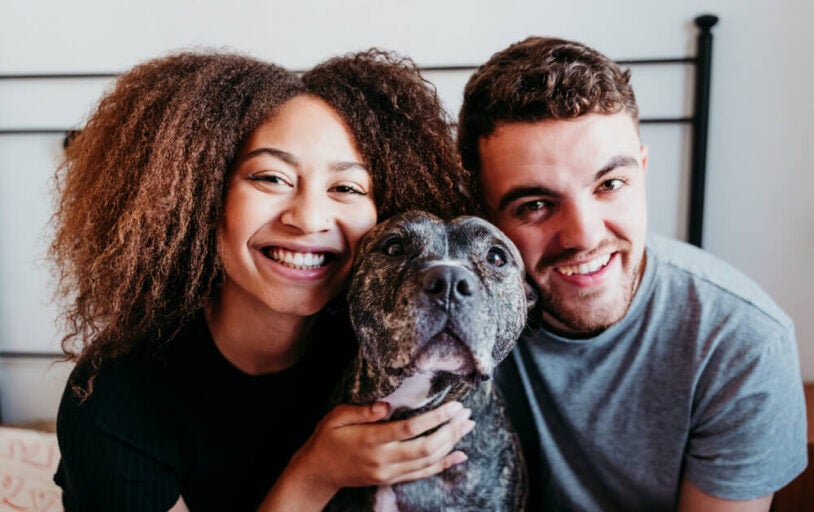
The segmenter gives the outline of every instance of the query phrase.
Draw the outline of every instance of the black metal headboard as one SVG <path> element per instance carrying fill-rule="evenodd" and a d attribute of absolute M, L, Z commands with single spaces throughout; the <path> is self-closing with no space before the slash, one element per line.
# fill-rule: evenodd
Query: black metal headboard
<path fill-rule="evenodd" d="M 701 15 L 694 20 L 698 30 L 696 55 L 692 56 L 672 58 L 647 58 L 616 61 L 620 64 L 628 66 L 637 66 L 670 64 L 695 66 L 694 80 L 693 115 L 689 117 L 641 118 L 640 124 L 689 124 L 691 128 L 690 181 L 688 232 L 688 242 L 700 247 L 702 243 L 706 172 L 706 164 L 710 94 L 712 46 L 712 28 L 718 21 L 718 17 L 711 15 Z M 12 80 L 95 79 L 116 77 L 118 73 L 78 73 L 30 74 L 0 74 L 0 80 Z M 64 134 L 67 142 L 75 132 L 75 128 L 57 127 L 43 128 L 0 128 L 0 136 L 11 135 Z M 0 358 L 37 358 L 56 359 L 62 357 L 62 353 L 5 351 L 0 350 Z M 447 71 L 473 71 L 478 66 L 470 65 L 457 65 L 455 66 L 425 66 L 420 68 L 424 71 L 442 72 Z"/>

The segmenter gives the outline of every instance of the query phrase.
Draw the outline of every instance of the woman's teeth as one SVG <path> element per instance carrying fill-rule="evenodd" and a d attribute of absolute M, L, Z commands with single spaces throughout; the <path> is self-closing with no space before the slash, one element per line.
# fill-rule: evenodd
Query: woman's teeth
<path fill-rule="evenodd" d="M 577 265 L 557 267 L 555 270 L 561 274 L 568 276 L 576 274 L 581 275 L 592 273 L 597 271 L 606 265 L 610 261 L 611 254 L 606 254 L 588 262 Z"/>
<path fill-rule="evenodd" d="M 326 255 L 323 253 L 309 253 L 293 252 L 278 248 L 275 248 L 265 253 L 273 260 L 292 268 L 303 270 L 319 268 L 325 265 Z"/>

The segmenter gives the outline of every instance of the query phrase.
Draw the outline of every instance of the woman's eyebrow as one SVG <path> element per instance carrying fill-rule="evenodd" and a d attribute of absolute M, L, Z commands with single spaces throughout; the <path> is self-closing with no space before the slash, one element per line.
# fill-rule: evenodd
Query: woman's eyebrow
<path fill-rule="evenodd" d="M 299 167 L 299 161 L 293 154 L 273 147 L 262 147 L 251 150 L 238 160 L 241 162 L 263 155 L 269 155 L 277 158 L 295 167 Z"/>
<path fill-rule="evenodd" d="M 344 171 L 348 170 L 357 169 L 367 172 L 369 171 L 362 163 L 353 161 L 341 161 L 335 163 L 331 166 L 332 170 L 339 171 Z"/>
<path fill-rule="evenodd" d="M 263 155 L 268 155 L 279 159 L 296 168 L 300 167 L 300 162 L 294 154 L 272 147 L 260 147 L 248 152 L 239 159 L 239 163 Z M 339 161 L 331 164 L 330 169 L 334 171 L 344 171 L 354 169 L 359 169 L 368 172 L 367 168 L 361 162 L 351 161 Z"/>

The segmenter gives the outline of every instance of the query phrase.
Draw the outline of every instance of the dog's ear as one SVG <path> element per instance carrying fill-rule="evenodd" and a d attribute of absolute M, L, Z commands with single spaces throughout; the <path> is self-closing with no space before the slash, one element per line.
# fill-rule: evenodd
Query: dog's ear
<path fill-rule="evenodd" d="M 530 313 L 537 304 L 539 298 L 539 294 L 536 288 L 527 281 L 524 281 L 524 285 L 527 304 L 527 309 Z"/>

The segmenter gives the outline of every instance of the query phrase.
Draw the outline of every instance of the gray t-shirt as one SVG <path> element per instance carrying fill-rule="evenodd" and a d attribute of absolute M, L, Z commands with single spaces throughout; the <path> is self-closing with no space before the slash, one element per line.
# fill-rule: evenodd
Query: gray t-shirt
<path fill-rule="evenodd" d="M 687 244 L 651 235 L 648 241 L 646 272 L 630 308 L 623 320 L 591 339 L 570 339 L 557 336 L 532 323 L 499 371 L 498 381 L 523 442 L 530 473 L 530 509 L 571 511 L 654 511 L 675 509 L 683 475 L 706 493 L 732 500 L 756 498 L 778 490 L 803 470 L 807 462 L 805 404 L 792 321 L 759 287 L 734 268 Z"/>

